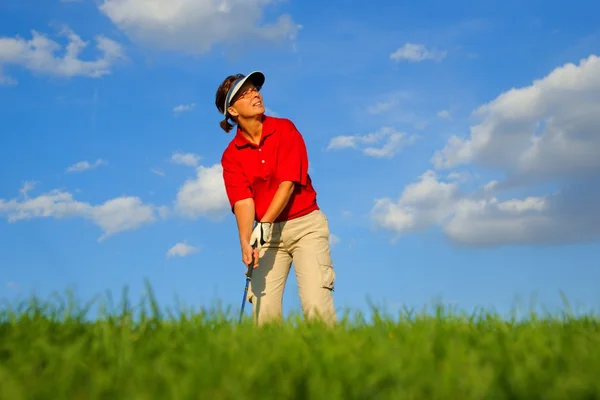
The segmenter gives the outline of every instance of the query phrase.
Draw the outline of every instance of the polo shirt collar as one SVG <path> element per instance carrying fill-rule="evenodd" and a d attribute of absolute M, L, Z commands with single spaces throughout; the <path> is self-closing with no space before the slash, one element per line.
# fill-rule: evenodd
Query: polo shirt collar
<path fill-rule="evenodd" d="M 272 117 L 265 115 L 263 121 L 261 138 L 259 143 L 263 143 L 264 139 L 274 133 L 276 128 L 276 124 Z M 238 126 L 236 130 L 236 134 L 234 139 L 235 145 L 239 148 L 246 146 L 256 146 L 255 144 L 250 142 L 243 134 Z"/>

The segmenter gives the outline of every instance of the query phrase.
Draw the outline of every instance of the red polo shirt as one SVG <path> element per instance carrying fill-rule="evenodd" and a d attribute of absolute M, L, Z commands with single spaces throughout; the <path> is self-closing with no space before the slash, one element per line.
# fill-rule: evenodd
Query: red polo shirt
<path fill-rule="evenodd" d="M 258 145 L 252 143 L 245 138 L 238 128 L 235 136 L 224 151 L 221 161 L 226 191 L 232 210 L 235 202 L 248 198 L 254 198 L 256 221 L 260 221 L 266 212 L 282 180 L 295 182 L 295 189 L 288 203 L 275 222 L 290 220 L 307 214 L 319 208 L 317 204 L 315 191 L 308 173 L 308 159 L 306 147 L 302 136 L 293 123 L 288 119 L 265 116 L 263 122 L 261 139 Z"/>

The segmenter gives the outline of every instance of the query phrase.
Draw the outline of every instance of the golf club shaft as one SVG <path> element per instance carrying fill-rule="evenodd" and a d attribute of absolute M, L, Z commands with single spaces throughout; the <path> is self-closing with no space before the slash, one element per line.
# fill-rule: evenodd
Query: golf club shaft
<path fill-rule="evenodd" d="M 248 268 L 246 272 L 246 279 L 244 291 L 242 301 L 241 309 L 239 319 L 239 323 L 241 323 L 243 318 L 244 310 L 247 297 L 248 290 L 252 275 L 254 268 L 254 263 L 255 259 L 254 257 L 254 253 L 253 251 L 252 259 L 250 263 L 247 267 Z M 253 248 L 254 250 L 254 245 Z"/>

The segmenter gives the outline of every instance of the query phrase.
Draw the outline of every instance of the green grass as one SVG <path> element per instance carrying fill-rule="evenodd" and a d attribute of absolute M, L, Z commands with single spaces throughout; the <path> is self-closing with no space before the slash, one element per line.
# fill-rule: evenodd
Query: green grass
<path fill-rule="evenodd" d="M 543 316 L 532 314 L 526 319 L 505 320 L 495 314 L 482 311 L 468 316 L 440 308 L 433 313 L 403 313 L 393 318 L 375 312 L 368 320 L 358 314 L 341 316 L 340 324 L 332 329 L 304 322 L 297 316 L 291 316 L 283 324 L 256 328 L 248 321 L 239 327 L 236 314 L 212 310 L 161 311 L 150 295 L 137 309 L 125 302 L 116 307 L 104 307 L 102 317 L 94 320 L 86 317 L 91 303 L 78 308 L 75 300 L 58 298 L 42 302 L 34 298 L 23 304 L 5 306 L 0 311 L 0 400 L 51 399 L 125 399 L 130 400 L 165 399 L 345 399 L 518 399 L 571 400 L 600 398 L 600 320 L 593 315 L 575 316 L 569 313 Z"/>

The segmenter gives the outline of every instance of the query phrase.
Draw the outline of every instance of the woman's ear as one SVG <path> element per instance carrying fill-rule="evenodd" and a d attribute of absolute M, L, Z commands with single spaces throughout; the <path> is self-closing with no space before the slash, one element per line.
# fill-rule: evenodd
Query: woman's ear
<path fill-rule="evenodd" d="M 235 116 L 236 118 L 239 114 L 235 108 L 234 106 L 230 106 L 229 108 L 228 106 L 228 111 L 229 115 L 230 115 L 235 118 Z"/>

